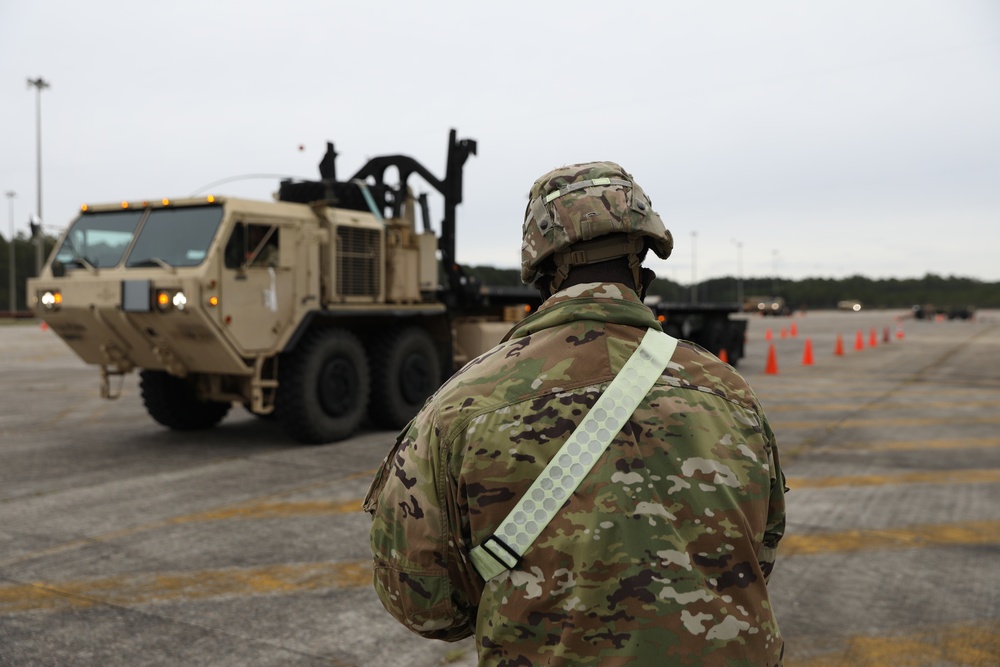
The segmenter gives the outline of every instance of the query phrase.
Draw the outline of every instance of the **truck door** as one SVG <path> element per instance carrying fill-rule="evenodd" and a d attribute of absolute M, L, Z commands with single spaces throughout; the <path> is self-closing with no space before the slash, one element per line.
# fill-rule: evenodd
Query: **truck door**
<path fill-rule="evenodd" d="M 281 225 L 247 219 L 235 224 L 224 249 L 224 264 L 220 281 L 220 303 L 222 320 L 242 351 L 247 353 L 271 350 L 277 338 L 290 320 L 293 308 L 292 247 L 283 247 Z"/>

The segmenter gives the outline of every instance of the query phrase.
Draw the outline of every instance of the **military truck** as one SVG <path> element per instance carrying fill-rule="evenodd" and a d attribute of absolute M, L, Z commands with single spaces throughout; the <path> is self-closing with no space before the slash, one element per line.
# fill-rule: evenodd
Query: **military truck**
<path fill-rule="evenodd" d="M 139 368 L 141 395 L 148 413 L 159 423 L 176 430 L 204 429 L 216 425 L 236 402 L 260 417 L 273 416 L 291 437 L 303 443 L 323 443 L 350 437 L 367 415 L 378 428 L 400 429 L 454 369 L 495 344 L 510 327 L 539 304 L 538 294 L 525 288 L 491 289 L 470 278 L 455 260 L 455 212 L 462 199 L 463 167 L 477 147 L 473 139 L 458 140 L 451 130 L 445 177 L 440 179 L 412 158 L 397 155 L 373 158 L 347 180 L 337 181 L 334 145 L 329 142 L 318 181 L 282 181 L 274 202 L 219 196 L 135 201 L 85 206 L 60 239 L 39 278 L 28 281 L 28 298 L 36 314 L 85 362 L 99 367 L 102 397 L 119 397 L 124 375 Z M 415 198 L 407 182 L 416 173 L 445 199 L 440 235 L 431 231 L 426 193 Z M 399 175 L 398 185 L 385 182 L 390 169 Z"/>
<path fill-rule="evenodd" d="M 174 430 L 213 428 L 237 403 L 261 418 L 275 418 L 291 438 L 304 443 L 325 443 L 350 437 L 367 417 L 376 428 L 399 429 L 409 421 L 426 399 L 452 372 L 497 343 L 514 324 L 541 304 L 535 289 L 485 286 L 462 268 L 455 258 L 456 207 L 462 202 L 464 164 L 478 149 L 475 141 L 450 132 L 445 177 L 439 178 L 410 156 L 394 155 L 372 158 L 347 180 L 337 180 L 335 147 L 329 142 L 316 181 L 281 180 L 274 202 L 211 195 L 84 206 L 60 239 L 39 277 L 28 282 L 28 304 L 87 363 L 98 367 L 103 398 L 120 397 L 125 375 L 139 369 L 142 400 L 152 419 Z M 730 310 L 711 305 L 655 304 L 653 308 L 668 331 L 699 343 L 716 354 L 725 348 L 733 364 L 742 356 L 746 322 L 728 320 Z M 416 174 L 442 196 L 443 212 L 439 234 L 432 231 L 427 194 L 414 195 L 408 181 Z M 397 174 L 398 182 L 387 183 L 386 173 Z"/>

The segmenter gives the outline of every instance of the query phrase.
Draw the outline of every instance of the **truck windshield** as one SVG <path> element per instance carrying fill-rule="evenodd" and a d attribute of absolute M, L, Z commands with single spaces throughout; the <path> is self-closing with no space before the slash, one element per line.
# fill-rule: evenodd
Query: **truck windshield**
<path fill-rule="evenodd" d="M 175 267 L 189 267 L 201 264 L 215 235 L 223 214 L 223 208 L 217 205 L 179 208 L 159 208 L 151 210 L 127 259 L 126 267 L 154 266 L 166 263 Z"/>
<path fill-rule="evenodd" d="M 119 264 L 125 250 L 131 241 L 144 211 L 122 211 L 83 214 L 73 223 L 69 232 L 58 250 L 55 259 L 68 269 L 86 268 L 88 264 L 92 267 L 113 267 Z"/>

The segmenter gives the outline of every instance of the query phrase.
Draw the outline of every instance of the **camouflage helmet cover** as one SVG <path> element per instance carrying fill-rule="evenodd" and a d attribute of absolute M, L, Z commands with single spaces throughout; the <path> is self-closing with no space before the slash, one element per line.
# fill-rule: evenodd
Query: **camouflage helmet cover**
<path fill-rule="evenodd" d="M 611 234 L 625 234 L 631 242 L 644 242 L 663 260 L 672 252 L 673 239 L 658 214 L 653 211 L 649 198 L 622 167 L 612 162 L 591 162 L 570 165 L 553 170 L 536 180 L 531 189 L 523 229 L 521 276 L 523 282 L 530 285 L 535 283 L 542 274 L 541 267 L 547 258 L 561 259 L 560 264 L 569 265 L 591 262 L 574 260 L 573 246 Z M 626 246 L 620 251 L 604 257 L 631 255 Z"/>

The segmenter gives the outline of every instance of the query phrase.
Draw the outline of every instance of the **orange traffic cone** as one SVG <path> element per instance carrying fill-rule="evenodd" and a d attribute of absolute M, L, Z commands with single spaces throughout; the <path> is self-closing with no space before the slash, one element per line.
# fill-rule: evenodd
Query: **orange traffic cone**
<path fill-rule="evenodd" d="M 40 325 L 42 331 L 46 331 L 48 330 L 48 326 L 47 322 L 43 320 Z"/>
<path fill-rule="evenodd" d="M 765 336 L 765 340 L 770 341 L 773 339 L 773 335 L 771 330 L 770 328 L 766 330 Z"/>
<path fill-rule="evenodd" d="M 863 332 L 860 330 L 857 331 L 855 346 L 854 347 L 855 350 L 864 350 L 864 345 Z"/>
<path fill-rule="evenodd" d="M 843 339 L 841 334 L 837 334 L 834 354 L 837 356 L 844 356 L 844 348 Z"/>
<path fill-rule="evenodd" d="M 798 333 L 796 321 L 792 321 L 790 325 L 790 330 L 789 332 L 791 337 L 796 338 Z"/>
<path fill-rule="evenodd" d="M 896 338 L 900 340 L 901 340 L 905 337 L 904 332 L 902 326 L 898 326 L 896 330 Z"/>
<path fill-rule="evenodd" d="M 869 343 L 869 347 L 875 347 L 878 345 L 878 341 L 877 330 L 873 327 L 870 332 Z"/>
<path fill-rule="evenodd" d="M 813 351 L 811 341 L 809 338 L 806 338 L 804 346 L 804 350 L 803 354 L 802 365 L 806 366 L 810 366 L 814 364 L 813 355 Z"/>
<path fill-rule="evenodd" d="M 772 343 L 769 347 L 767 362 L 765 372 L 767 374 L 778 374 L 779 372 L 777 363 L 775 347 Z"/>
<path fill-rule="evenodd" d="M 719 360 L 723 362 L 724 363 L 728 363 L 728 354 L 726 349 L 722 348 L 719 353 L 718 356 Z"/>

